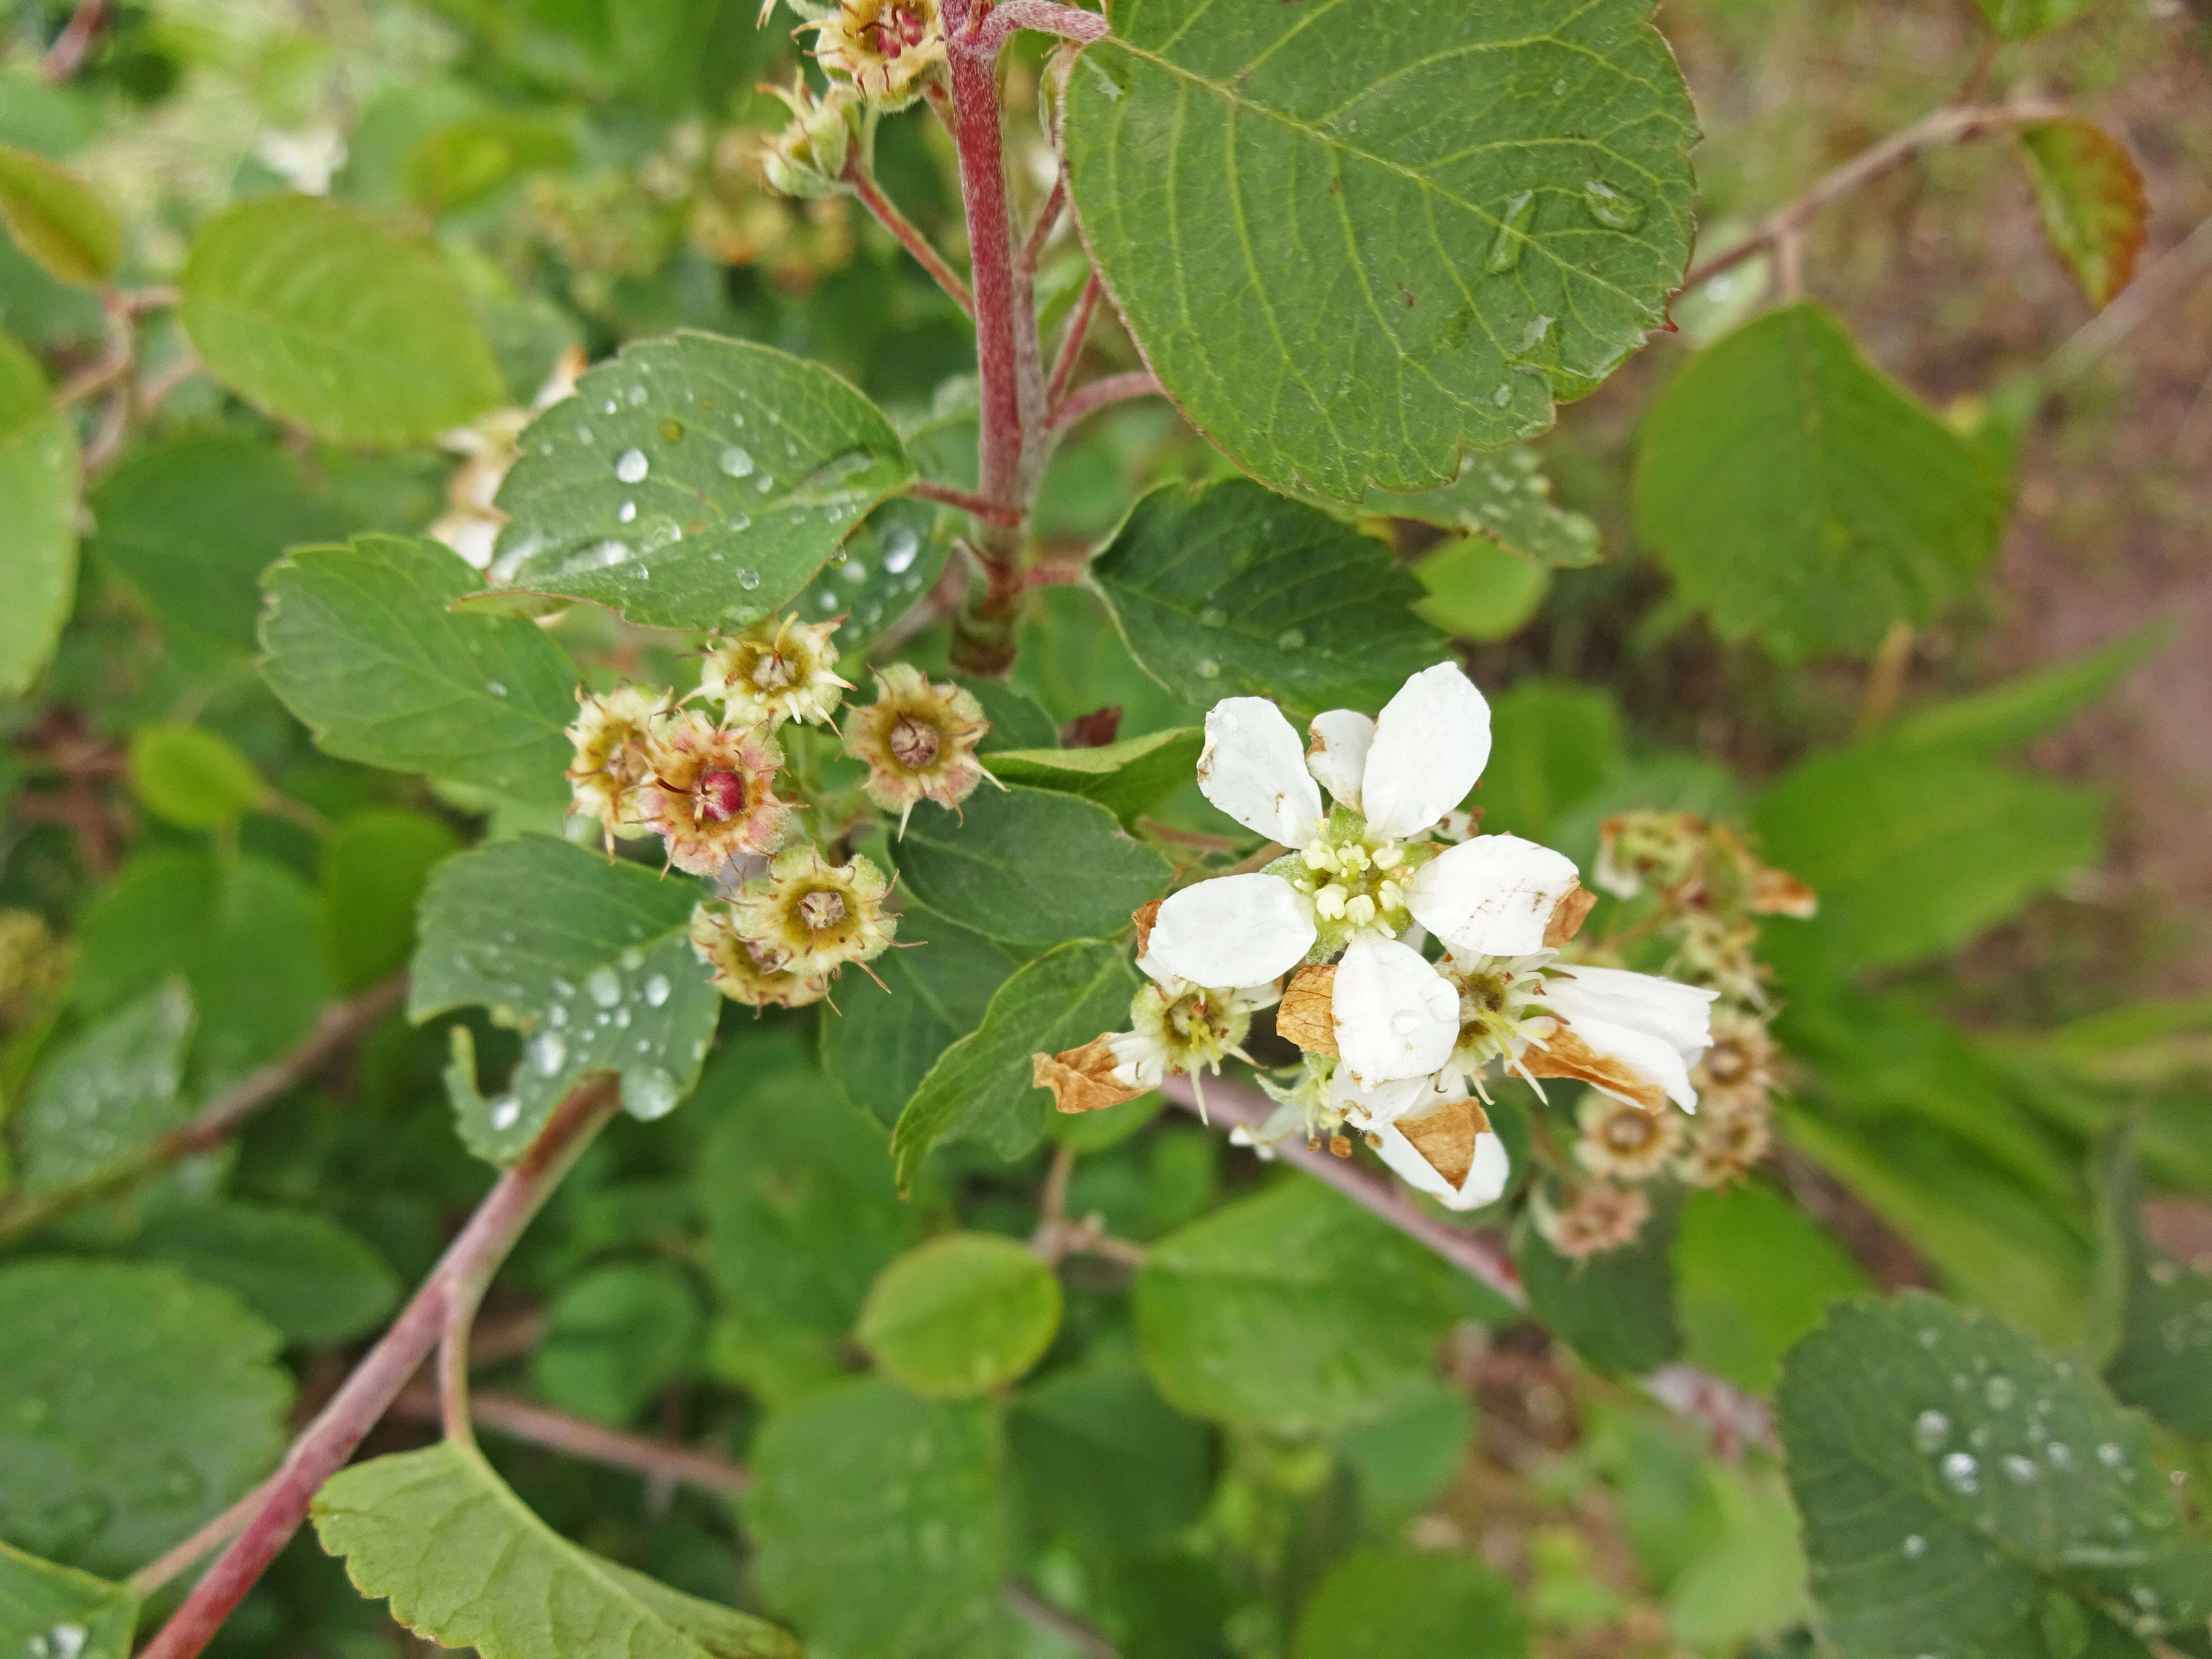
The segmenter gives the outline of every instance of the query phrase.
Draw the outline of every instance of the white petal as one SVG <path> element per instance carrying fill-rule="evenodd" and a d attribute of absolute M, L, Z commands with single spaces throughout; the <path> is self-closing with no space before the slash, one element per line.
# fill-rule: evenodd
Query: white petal
<path fill-rule="evenodd" d="M 1255 872 L 1205 880 L 1171 896 L 1161 905 L 1153 926 L 1147 957 L 1153 968 L 1205 987 L 1224 988 L 1262 985 L 1298 964 L 1317 936 L 1313 919 L 1297 893 L 1279 877 Z"/>
<path fill-rule="evenodd" d="M 1261 697 L 1224 699 L 1209 712 L 1205 721 L 1206 743 L 1196 768 L 1199 784 L 1207 800 L 1242 824 L 1286 847 L 1301 848 L 1310 842 L 1321 818 L 1321 793 L 1305 767 L 1304 749 L 1295 730 L 1273 703 Z"/>
<path fill-rule="evenodd" d="M 1444 662 L 1411 677 L 1381 711 L 1361 789 L 1364 813 L 1374 830 L 1395 839 L 1427 829 L 1458 805 L 1480 778 L 1492 750 L 1491 714 L 1485 697 L 1456 665 Z"/>
<path fill-rule="evenodd" d="M 1455 1190 L 1395 1126 L 1378 1130 L 1378 1152 L 1386 1164 L 1410 1185 L 1440 1200 L 1449 1208 L 1457 1211 L 1471 1210 L 1495 1201 L 1503 1194 L 1510 1176 L 1510 1159 L 1499 1136 L 1491 1132 L 1477 1136 L 1472 1165 L 1460 1187 Z"/>
<path fill-rule="evenodd" d="M 1565 1021 L 1568 1030 L 1601 1059 L 1615 1062 L 1654 1086 L 1686 1110 L 1694 1111 L 1698 1098 L 1689 1079 L 1687 1065 L 1681 1052 L 1661 1036 L 1599 1018 L 1584 1016 Z M 1592 1085 L 1615 1097 L 1639 1106 L 1649 1104 L 1591 1079 Z"/>
<path fill-rule="evenodd" d="M 1450 848 L 1419 869 L 1407 890 L 1408 905 L 1414 916 L 1452 948 L 1464 953 L 1507 957 L 1528 955 L 1543 949 L 1547 926 L 1557 903 L 1577 884 L 1577 866 L 1561 854 L 1511 835 L 1481 836 Z"/>
<path fill-rule="evenodd" d="M 1333 1016 L 1342 1066 L 1363 1085 L 1434 1073 L 1449 1059 L 1459 1033 L 1459 992 L 1417 951 L 1396 941 L 1364 934 L 1354 939 L 1340 962 L 1334 981 Z"/>
<path fill-rule="evenodd" d="M 1712 989 L 1685 985 L 1658 976 L 1615 969 L 1579 966 L 1561 969 L 1547 979 L 1545 989 L 1546 1004 L 1572 1024 L 1591 1017 L 1639 1030 L 1665 1040 L 1691 1061 L 1711 1044 L 1710 1010 L 1719 993 Z"/>
<path fill-rule="evenodd" d="M 1425 1075 L 1387 1081 L 1364 1087 L 1353 1078 L 1348 1066 L 1340 1066 L 1331 1076 L 1328 1102 L 1330 1112 L 1347 1116 L 1358 1128 L 1378 1130 L 1412 1111 L 1425 1109 L 1430 1103 L 1433 1079 Z"/>
<path fill-rule="evenodd" d="M 1306 758 L 1307 768 L 1336 800 L 1357 811 L 1362 809 L 1361 785 L 1376 730 L 1375 720 L 1356 711 L 1342 709 L 1324 712 L 1309 725 L 1310 740 Z"/>

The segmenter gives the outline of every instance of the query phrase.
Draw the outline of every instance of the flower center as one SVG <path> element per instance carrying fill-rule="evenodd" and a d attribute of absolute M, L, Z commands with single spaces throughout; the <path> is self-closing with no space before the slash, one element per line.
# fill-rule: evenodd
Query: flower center
<path fill-rule="evenodd" d="M 936 760 L 942 748 L 942 735 L 937 728 L 912 714 L 902 716 L 892 726 L 886 739 L 888 748 L 902 765 L 916 771 L 926 769 Z"/>
<path fill-rule="evenodd" d="M 876 50 L 885 58 L 896 58 L 906 50 L 920 45 L 928 31 L 927 19 L 917 11 L 902 5 L 893 5 L 878 20 L 864 27 L 863 33 L 873 33 Z"/>
<path fill-rule="evenodd" d="M 1659 1133 L 1656 1121 L 1644 1114 L 1633 1110 L 1614 1113 L 1606 1125 L 1603 1136 L 1610 1147 L 1621 1153 L 1632 1153 L 1647 1147 Z"/>
<path fill-rule="evenodd" d="M 1298 855 L 1303 872 L 1291 877 L 1293 886 L 1310 896 L 1320 918 L 1361 928 L 1379 924 L 1393 936 L 1406 925 L 1404 894 L 1401 878 L 1405 873 L 1406 849 L 1395 841 L 1370 846 L 1362 839 L 1338 840 L 1324 834 Z"/>
<path fill-rule="evenodd" d="M 797 665 L 780 652 L 771 650 L 763 654 L 757 661 L 750 677 L 756 688 L 764 691 L 779 690 L 793 684 L 799 677 Z"/>
<path fill-rule="evenodd" d="M 700 817 L 711 822 L 725 822 L 744 810 L 747 793 L 743 778 L 736 773 L 718 769 L 706 769 L 698 775 L 693 792 Z"/>
<path fill-rule="evenodd" d="M 798 900 L 796 908 L 811 933 L 817 935 L 843 921 L 848 915 L 848 907 L 843 896 L 834 890 L 816 890 L 806 894 Z"/>

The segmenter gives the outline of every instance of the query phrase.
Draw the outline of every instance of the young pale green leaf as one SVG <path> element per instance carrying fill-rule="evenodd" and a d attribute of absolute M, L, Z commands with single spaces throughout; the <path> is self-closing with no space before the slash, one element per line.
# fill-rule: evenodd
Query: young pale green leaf
<path fill-rule="evenodd" d="M 1466 457 L 1457 479 L 1436 489 L 1407 495 L 1371 489 L 1361 503 L 1361 513 L 1414 520 L 1486 540 L 1540 566 L 1579 567 L 1596 563 L 1601 557 L 1598 526 L 1585 515 L 1556 507 L 1550 501 L 1551 486 L 1534 450 L 1520 447 L 1488 455 Z"/>
<path fill-rule="evenodd" d="M 11 339 L 0 334 L 0 520 L 8 526 L 7 549 L 0 562 L 9 598 L 0 608 L 0 696 L 19 696 L 27 692 L 50 659 L 72 605 L 76 589 L 78 444 L 67 414 L 53 407 L 45 377 L 37 362 Z"/>
<path fill-rule="evenodd" d="M 344 1558 L 348 1574 L 364 1595 L 388 1600 L 395 1620 L 446 1647 L 474 1648 L 487 1659 L 586 1659 L 617 1652 L 630 1659 L 798 1659 L 799 1647 L 787 1634 L 750 1615 L 690 1596 L 570 1543 L 532 1514 L 472 1448 L 447 1441 L 423 1449 L 380 1457 L 343 1470 L 320 1487 L 311 1514 L 324 1549 Z"/>
<path fill-rule="evenodd" d="M 291 1381 L 276 1362 L 280 1339 L 226 1291 L 199 1284 L 166 1265 L 105 1264 L 48 1257 L 0 1267 L 0 1398 L 9 1402 L 0 1419 L 0 1536 L 39 1555 L 106 1575 L 132 1571 L 181 1540 L 242 1495 L 268 1470 L 283 1445 Z"/>
<path fill-rule="evenodd" d="M 1765 857 L 1810 884 L 1821 899 L 1819 914 L 1800 926 L 1803 947 L 1845 967 L 1909 963 L 1964 945 L 2075 870 L 2095 866 L 2101 855 L 2105 799 L 2095 791 L 1994 766 L 1936 746 L 1912 747 L 1889 741 L 1816 754 L 1785 773 L 1759 801 L 1753 818 Z"/>
<path fill-rule="evenodd" d="M 272 440 L 234 434 L 195 434 L 130 448 L 90 493 L 98 551 L 118 568 L 165 626 L 178 626 L 240 651 L 254 649 L 262 602 L 260 575 L 288 547 L 330 541 L 347 533 L 346 517 L 328 500 L 310 492 L 296 460 Z"/>
<path fill-rule="evenodd" d="M 1204 743 L 1203 728 L 1192 726 L 1150 733 L 1098 747 L 1001 750 L 992 753 L 989 763 L 994 775 L 1004 781 L 1077 795 L 1099 802 L 1126 825 L 1156 807 L 1193 781 Z"/>
<path fill-rule="evenodd" d="M 2170 1486 L 2152 1459 L 2148 1425 L 2118 1408 L 2091 1374 L 2051 1358 L 1996 1321 L 1917 1293 L 1844 1304 L 1790 1353 L 1777 1403 L 1792 1491 L 1802 1517 L 1823 1630 L 1847 1659 L 1940 1651 L 2051 1659 L 2144 1653 L 2136 1638 L 2178 1636 L 2197 1650 L 2212 1613 L 2212 1547 L 2183 1534 Z"/>
<path fill-rule="evenodd" d="M 886 1125 L 893 1122 L 944 1050 L 981 1024 L 991 997 L 1017 965 L 1008 949 L 915 905 L 902 915 L 899 948 L 872 963 L 881 984 L 864 978 L 841 982 L 836 1008 L 820 1018 L 823 1067 L 850 1097 Z"/>
<path fill-rule="evenodd" d="M 1447 1653 L 1480 1656 L 1481 1659 L 1520 1659 L 1529 1651 L 1528 1633 L 1507 1580 L 1462 1553 L 1366 1545 L 1341 1558 L 1314 1589 L 1300 1613 L 1291 1648 L 1291 1659 L 1428 1659 Z"/>
<path fill-rule="evenodd" d="M 85 1027 L 49 1058 L 15 1112 L 21 1191 L 31 1198 L 61 1189 L 112 1167 L 119 1158 L 185 1121 L 191 1109 L 179 1096 L 192 1024 L 192 1000 L 180 980 L 173 978 Z"/>
<path fill-rule="evenodd" d="M 1769 1395 L 1778 1382 L 1783 1357 L 1796 1342 L 1818 1325 L 1828 1304 L 1872 1289 L 1863 1272 L 1838 1243 L 1803 1211 L 1765 1184 L 1753 1183 L 1727 1189 L 1693 1192 L 1686 1198 L 1674 1248 L 1674 1264 L 1686 1358 L 1756 1395 Z"/>
<path fill-rule="evenodd" d="M 1032 1083 L 1032 1056 L 1079 1047 L 1106 1031 L 1124 1028 L 1139 981 L 1124 945 L 1074 939 L 1023 965 L 994 994 L 980 1026 L 943 1052 L 898 1118 L 891 1142 L 900 1188 L 911 1186 L 932 1147 L 945 1139 L 979 1139 L 1000 1157 L 1017 1158 L 1037 1144 L 1047 1102 Z"/>
<path fill-rule="evenodd" d="M 1378 708 L 1408 676 L 1446 656 L 1445 641 L 1410 610 L 1423 594 L 1419 583 L 1395 565 L 1386 547 L 1319 509 L 1276 495 L 1247 480 L 1229 480 L 1193 493 L 1180 485 L 1166 485 L 1141 499 L 1091 566 L 1091 581 L 1107 600 L 1127 649 L 1146 672 L 1181 702 L 1204 707 L 1229 696 L 1264 694 L 1307 713 L 1339 706 Z"/>
<path fill-rule="evenodd" d="M 104 202 L 76 174 L 33 153 L 11 145 L 0 144 L 0 217 L 20 246 L 58 281 L 82 287 L 95 287 L 112 276 L 123 252 L 122 226 Z"/>
<path fill-rule="evenodd" d="M 404 968 L 415 945 L 417 903 L 433 867 L 460 849 L 459 840 L 443 822 L 423 813 L 397 808 L 371 807 L 343 819 L 324 842 L 320 874 L 330 957 L 343 993 L 363 991 Z"/>
<path fill-rule="evenodd" d="M 315 894 L 289 867 L 254 854 L 230 855 L 217 852 L 153 851 L 139 854 L 88 904 L 79 924 L 73 994 L 79 1007 L 92 1016 L 114 1009 L 180 974 L 189 984 L 198 1025 L 191 1069 L 191 1086 L 203 1096 L 226 1087 L 288 1050 L 306 1036 L 334 991 L 321 947 L 323 920 Z"/>
<path fill-rule="evenodd" d="M 695 1355 L 702 1322 L 697 1300 L 680 1273 L 670 1265 L 626 1262 L 601 1267 L 566 1284 L 550 1305 L 545 1340 L 531 1355 L 531 1377 L 536 1395 L 557 1408 L 617 1426 L 629 1426 L 665 1387 L 680 1376 Z"/>
<path fill-rule="evenodd" d="M 2061 27 L 2093 3 L 2094 0 L 1978 0 L 1981 9 L 1993 28 L 2007 40 L 2022 40 Z"/>
<path fill-rule="evenodd" d="M 181 279 L 180 320 L 201 358 L 216 378 L 268 412 L 332 443 L 390 447 L 425 441 L 502 402 L 504 392 L 495 360 L 463 289 L 434 250 L 394 235 L 349 208 L 316 198 L 278 194 L 234 205 L 205 222 L 195 238 Z"/>
<path fill-rule="evenodd" d="M 41 1559 L 0 1543 L 0 1651 L 29 1659 L 129 1659 L 140 1598 L 127 1587 Z"/>
<path fill-rule="evenodd" d="M 1431 1370 L 1436 1346 L 1455 1316 L 1450 1271 L 1433 1254 L 1317 1182 L 1296 1178 L 1236 1201 L 1176 1231 L 1153 1247 L 1133 1283 L 1133 1313 L 1145 1364 L 1164 1397 L 1177 1408 L 1205 1419 L 1289 1435 L 1329 1431 L 1373 1413 L 1378 1401 Z"/>
<path fill-rule="evenodd" d="M 1028 1508 L 1048 1532 L 1060 1531 L 1121 1556 L 1164 1541 L 1200 1517 L 1211 1485 L 1211 1437 L 1204 1426 L 1168 1407 L 1138 1366 L 1125 1359 L 1092 1358 L 1077 1369 L 1060 1370 L 1018 1395 L 1007 1420 L 1008 1448 Z"/>
<path fill-rule="evenodd" d="M 2124 144 L 2094 123 L 2075 116 L 2023 125 L 2017 133 L 2045 231 L 2094 306 L 2102 309 L 2130 282 L 2146 239 L 2149 210 L 2142 177 Z"/>
<path fill-rule="evenodd" d="M 466 1027 L 454 1026 L 455 1063 L 448 1073 L 464 1138 L 478 1155 L 501 1164 L 519 1157 L 565 1093 L 592 1073 L 617 1073 L 625 1109 L 644 1120 L 672 1111 L 695 1084 L 719 1014 L 720 1000 L 690 943 L 687 927 L 702 888 L 547 836 L 525 836 L 450 859 L 434 872 L 421 905 L 420 940 L 411 970 L 408 1015 L 417 1023 L 461 1006 L 484 1006 L 495 1022 L 526 1034 L 525 1051 L 504 1091 L 491 1101 L 477 1096 Z"/>
<path fill-rule="evenodd" d="M 127 761 L 133 791 L 147 810 L 167 823 L 189 830 L 210 830 L 232 825 L 259 805 L 270 792 L 253 766 L 230 742 L 216 733 L 189 725 L 153 724 L 133 732 Z"/>
<path fill-rule="evenodd" d="M 963 803 L 960 817 L 932 807 L 918 811 L 892 849 L 902 879 L 919 902 L 990 938 L 1018 945 L 1044 945 L 1072 939 L 1105 938 L 1127 931 L 1132 912 L 1166 892 L 1174 872 L 1162 854 L 1124 833 L 1107 807 L 1074 795 L 1021 787 L 999 790 L 986 784 Z"/>
<path fill-rule="evenodd" d="M 345 1341 L 374 1328 L 398 1302 L 402 1286 L 392 1269 L 360 1235 L 318 1212 L 226 1200 L 165 1208 L 149 1218 L 130 1248 L 138 1258 L 169 1262 L 198 1279 L 229 1289 L 293 1345 L 319 1345 Z"/>
<path fill-rule="evenodd" d="M 915 477 L 914 463 L 890 423 L 869 400 L 828 368 L 755 344 L 686 331 L 671 339 L 634 345 L 580 377 L 575 395 L 545 411 L 523 434 L 520 457 L 502 483 L 496 503 L 508 516 L 495 568 L 519 588 L 605 604 L 640 623 L 688 628 L 744 626 L 781 607 L 805 586 L 868 512 Z"/>
<path fill-rule="evenodd" d="M 1507 639 L 1528 623 L 1550 589 L 1552 574 L 1546 567 L 1480 537 L 1468 537 L 1442 547 L 1413 567 L 1413 574 L 1426 591 L 1426 597 L 1414 608 L 1418 616 L 1454 636 L 1485 642 Z"/>
<path fill-rule="evenodd" d="M 743 1503 L 744 1520 L 758 1547 L 755 1570 L 769 1604 L 793 1621 L 814 1652 L 833 1659 L 955 1659 L 990 1650 L 1008 1551 L 1000 1494 L 1001 1455 L 992 1408 L 983 1401 L 925 1401 L 878 1380 L 842 1385 L 771 1417 L 753 1446 L 754 1486 Z"/>
<path fill-rule="evenodd" d="M 2168 618 L 2148 623 L 2093 651 L 1966 696 L 1920 709 L 1899 722 L 1889 735 L 1895 743 L 1913 748 L 1940 748 L 1984 757 L 2019 747 L 2057 727 L 2105 696 L 2135 667 L 2169 645 L 2179 630 Z"/>
<path fill-rule="evenodd" d="M 919 1241 L 930 1216 L 927 1206 L 897 1198 L 882 1127 L 835 1097 L 827 1079 L 811 1068 L 787 1069 L 762 1081 L 759 1043 L 739 1037 L 718 1054 L 699 1086 L 701 1103 L 713 1112 L 714 1128 L 699 1158 L 693 1188 L 706 1224 L 705 1268 L 719 1306 L 750 1333 L 800 1332 L 830 1341 L 848 1335 L 871 1285 L 886 1264 Z"/>
<path fill-rule="evenodd" d="M 1655 1190 L 1651 1214 L 1635 1242 L 1579 1259 L 1564 1256 L 1545 1239 L 1526 1211 L 1514 1230 L 1511 1247 L 1533 1313 L 1589 1364 L 1609 1376 L 1633 1376 L 1656 1369 L 1679 1356 L 1682 1347 L 1672 1252 L 1680 1206 Z"/>
<path fill-rule="evenodd" d="M 482 591 L 480 577 L 456 553 L 429 541 L 377 535 L 359 538 L 346 546 L 298 549 L 266 574 L 270 608 L 262 623 L 265 679 L 331 755 L 400 770 L 418 771 L 534 805 L 565 801 L 571 745 L 562 732 L 575 710 L 575 671 L 563 653 L 533 623 L 515 617 L 456 613 L 454 602 Z"/>
<path fill-rule="evenodd" d="M 1753 637 L 1776 657 L 1790 661 L 1829 651 L 1868 653 L 1899 618 L 1923 624 L 1971 584 L 1994 551 L 2006 512 L 2002 480 L 1987 455 L 1952 432 L 1867 362 L 1842 326 L 1809 301 L 1766 314 L 1702 353 L 1670 381 L 1643 419 L 1636 465 L 1634 508 L 1639 535 L 1674 577 L 1681 599 L 1706 611 L 1724 639 Z"/>
<path fill-rule="evenodd" d="M 861 1310 L 854 1335 L 893 1381 L 924 1397 L 967 1397 L 986 1394 L 1025 1374 L 1046 1352 L 1059 1328 L 1062 1309 L 1060 1285 L 1052 1269 L 1018 1241 L 1000 1235 L 964 1231 L 942 1235 L 890 1263 L 876 1279 Z"/>
<path fill-rule="evenodd" d="M 1587 393 L 1657 327 L 1690 252 L 1693 113 L 1681 78 L 1642 0 L 1522 0 L 1474 12 L 1452 0 L 1359 0 L 1327 9 L 1216 7 L 1203 0 L 1148 0 L 1116 10 L 1113 33 L 1084 51 L 1066 93 L 1066 143 L 1072 195 L 1100 274 L 1149 362 L 1198 428 L 1267 483 L 1358 502 L 1369 485 L 1418 491 L 1456 477 L 1462 447 L 1498 448 L 1548 427 L 1554 401 Z"/>

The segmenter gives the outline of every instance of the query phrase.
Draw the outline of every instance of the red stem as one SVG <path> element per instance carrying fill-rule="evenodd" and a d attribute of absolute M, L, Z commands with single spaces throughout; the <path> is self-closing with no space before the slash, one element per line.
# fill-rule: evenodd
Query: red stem
<path fill-rule="evenodd" d="M 1018 507 L 995 504 L 974 493 L 917 478 L 907 486 L 905 492 L 908 496 L 964 511 L 988 523 L 1018 528 L 1024 516 Z"/>
<path fill-rule="evenodd" d="M 1115 404 L 1161 392 L 1161 386 L 1150 371 L 1138 370 L 1096 380 L 1068 396 L 1053 413 L 1050 424 L 1056 434 L 1091 413 Z"/>
<path fill-rule="evenodd" d="M 1103 291 L 1103 281 L 1095 269 L 1091 271 L 1084 289 L 1071 313 L 1047 393 L 1047 405 L 1056 411 L 1061 405 L 1066 387 L 1080 359 L 1082 349 Z"/>
<path fill-rule="evenodd" d="M 974 279 L 981 385 L 980 490 L 984 498 L 997 504 L 1018 505 L 1024 440 L 1019 361 L 1014 318 L 1018 288 L 1012 247 L 994 63 L 963 47 L 951 53 L 950 73 L 957 129 L 959 166 Z"/>
<path fill-rule="evenodd" d="M 276 1474 L 264 1486 L 263 1507 L 141 1654 L 139 1659 L 194 1659 L 300 1527 L 317 1489 L 345 1462 L 414 1374 L 441 1335 L 453 1297 L 490 1275 L 587 1142 L 613 1113 L 618 1098 L 613 1079 L 605 1076 L 570 1091 L 516 1166 L 504 1173 L 398 1317 L 354 1370 L 325 1408 L 295 1442 Z"/>
<path fill-rule="evenodd" d="M 876 219 L 896 238 L 971 319 L 975 314 L 975 301 L 965 283 L 924 235 L 880 190 L 872 178 L 855 162 L 848 164 L 844 178 Z"/>
<path fill-rule="evenodd" d="M 1055 178 L 1052 190 L 1040 210 L 1025 242 L 1021 258 L 1021 269 L 1033 274 L 1037 268 L 1043 251 L 1063 213 L 1066 198 L 1066 181 L 1064 171 Z"/>

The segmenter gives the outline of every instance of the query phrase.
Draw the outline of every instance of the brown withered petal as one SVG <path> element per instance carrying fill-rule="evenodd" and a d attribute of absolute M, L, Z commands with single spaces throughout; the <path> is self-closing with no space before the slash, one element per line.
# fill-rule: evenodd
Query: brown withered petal
<path fill-rule="evenodd" d="M 1542 940 L 1544 948 L 1555 949 L 1572 939 L 1579 932 L 1584 921 L 1596 902 L 1596 895 L 1577 884 L 1572 888 L 1559 901 L 1547 921 Z"/>
<path fill-rule="evenodd" d="M 1544 1047 L 1529 1046 L 1521 1061 L 1529 1074 L 1540 1078 L 1560 1077 L 1577 1079 L 1617 1093 L 1653 1113 L 1663 1109 L 1667 1099 L 1662 1087 L 1619 1060 L 1601 1056 L 1564 1024 L 1544 1039 Z"/>
<path fill-rule="evenodd" d="M 1289 981 L 1276 1011 L 1277 1034 L 1307 1051 L 1333 1057 L 1340 1055 L 1333 1013 L 1334 980 L 1337 971 L 1335 964 L 1307 964 L 1297 969 Z"/>
<path fill-rule="evenodd" d="M 1446 1103 L 1420 1116 L 1401 1119 L 1394 1127 L 1454 1189 L 1461 1187 L 1473 1165 L 1478 1138 L 1491 1127 L 1488 1117 L 1478 1103 L 1469 1098 Z"/>
<path fill-rule="evenodd" d="M 1761 866 L 1753 880 L 1750 907 L 1756 914 L 1776 915 L 1796 919 L 1809 919 L 1817 913 L 1818 896 L 1809 886 L 1789 872 L 1769 866 Z"/>
<path fill-rule="evenodd" d="M 1063 1114 L 1077 1114 L 1104 1109 L 1133 1100 L 1148 1092 L 1145 1088 L 1131 1088 L 1118 1082 L 1112 1075 L 1115 1061 L 1108 1036 L 1103 1035 L 1079 1048 L 1053 1055 L 1038 1053 L 1032 1055 L 1033 1086 L 1049 1089 L 1054 1096 L 1056 1109 Z"/>
<path fill-rule="evenodd" d="M 1137 933 L 1137 955 L 1140 957 L 1148 953 L 1150 937 L 1164 900 L 1156 899 L 1141 907 L 1131 915 Z"/>

